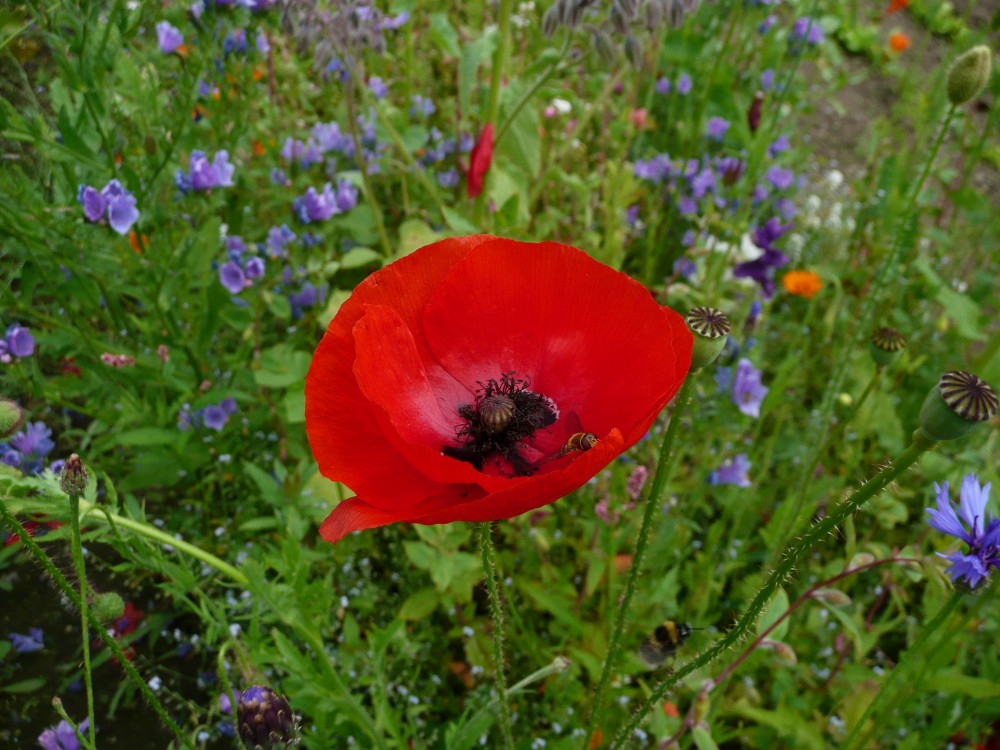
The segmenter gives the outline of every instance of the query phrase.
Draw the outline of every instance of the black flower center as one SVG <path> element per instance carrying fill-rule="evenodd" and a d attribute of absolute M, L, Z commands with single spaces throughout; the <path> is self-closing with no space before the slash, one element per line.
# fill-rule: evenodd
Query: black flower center
<path fill-rule="evenodd" d="M 458 415 L 462 420 L 455 431 L 460 445 L 445 445 L 442 450 L 443 454 L 469 463 L 480 471 L 487 460 L 502 459 L 509 467 L 514 476 L 525 476 L 533 473 L 534 467 L 521 455 L 520 450 L 536 431 L 552 425 L 558 419 L 558 410 L 551 398 L 529 390 L 529 381 L 517 378 L 513 370 L 485 383 L 479 382 L 474 403 L 458 407 Z"/>

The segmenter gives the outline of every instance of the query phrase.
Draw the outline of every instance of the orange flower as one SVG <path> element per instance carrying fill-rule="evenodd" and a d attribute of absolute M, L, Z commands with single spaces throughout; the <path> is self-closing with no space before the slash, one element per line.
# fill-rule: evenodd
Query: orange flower
<path fill-rule="evenodd" d="M 671 702 L 667 701 L 662 705 L 662 709 L 665 715 L 672 718 L 675 718 L 679 716 L 679 712 L 677 706 Z"/>
<path fill-rule="evenodd" d="M 783 276 L 782 281 L 783 286 L 788 293 L 793 295 L 802 297 L 807 299 L 811 299 L 822 289 L 823 283 L 819 275 L 811 271 L 790 271 Z"/>
<path fill-rule="evenodd" d="M 252 151 L 255 156 L 261 156 L 266 153 L 266 149 L 261 141 L 256 139 L 251 141 L 251 145 Z"/>
<path fill-rule="evenodd" d="M 906 8 L 908 4 L 909 0 L 891 0 L 884 16 L 887 17 Z"/>
<path fill-rule="evenodd" d="M 140 241 L 140 237 L 135 230 L 129 231 L 129 241 L 132 248 L 137 254 L 142 254 L 143 250 L 149 246 L 149 237 L 145 234 L 141 234 L 141 244 Z"/>
<path fill-rule="evenodd" d="M 899 53 L 904 51 L 911 46 L 911 40 L 909 36 L 902 32 L 896 32 L 889 36 L 889 44 L 892 51 Z"/>

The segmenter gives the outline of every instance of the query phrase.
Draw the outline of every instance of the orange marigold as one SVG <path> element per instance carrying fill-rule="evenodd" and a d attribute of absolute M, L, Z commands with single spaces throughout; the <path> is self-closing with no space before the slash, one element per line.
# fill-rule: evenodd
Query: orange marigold
<path fill-rule="evenodd" d="M 811 299 L 822 289 L 823 283 L 819 275 L 811 271 L 797 271 L 793 270 L 786 273 L 782 279 L 782 284 L 786 291 L 790 294 L 802 297 L 807 299 Z"/>
<path fill-rule="evenodd" d="M 909 36 L 902 32 L 895 32 L 889 36 L 889 44 L 891 49 L 895 52 L 899 53 L 904 51 L 911 46 L 911 40 Z"/>

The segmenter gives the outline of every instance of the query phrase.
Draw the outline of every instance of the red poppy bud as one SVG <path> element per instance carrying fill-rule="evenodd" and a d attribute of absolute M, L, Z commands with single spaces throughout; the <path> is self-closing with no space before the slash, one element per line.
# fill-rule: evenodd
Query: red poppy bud
<path fill-rule="evenodd" d="M 428 524 L 505 519 L 537 509 L 575 491 L 643 436 L 678 389 L 691 366 L 692 336 L 679 314 L 656 303 L 642 285 L 571 247 L 554 243 L 533 244 L 486 236 L 446 239 L 423 248 L 373 273 L 356 288 L 331 322 L 315 353 L 306 382 L 306 427 L 321 473 L 358 493 L 336 506 L 319 531 L 331 543 L 351 532 L 401 522 Z M 581 432 L 594 435 L 588 449 L 565 449 Z"/>
<path fill-rule="evenodd" d="M 493 149 L 494 125 L 490 122 L 484 128 L 473 148 L 470 155 L 470 164 L 467 176 L 467 190 L 469 198 L 476 198 L 483 190 L 485 176 L 491 164 Z"/>
<path fill-rule="evenodd" d="M 751 133 L 755 133 L 758 129 L 760 125 L 762 114 L 762 107 L 764 99 L 764 95 L 762 91 L 757 91 L 751 104 L 748 110 L 747 117 L 748 125 Z"/>

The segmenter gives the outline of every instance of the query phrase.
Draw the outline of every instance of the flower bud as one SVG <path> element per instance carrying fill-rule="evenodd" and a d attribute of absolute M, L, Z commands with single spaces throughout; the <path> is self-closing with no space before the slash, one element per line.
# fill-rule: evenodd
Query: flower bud
<path fill-rule="evenodd" d="M 883 367 L 887 366 L 897 359 L 899 354 L 906 348 L 907 341 L 904 335 L 896 329 L 889 327 L 880 327 L 874 331 L 871 338 L 870 353 L 876 365 Z"/>
<path fill-rule="evenodd" d="M 626 57 L 635 70 L 640 71 L 642 67 L 643 59 L 642 43 L 635 37 L 629 34 L 626 38 L 624 48 Z"/>
<path fill-rule="evenodd" d="M 694 371 L 713 363 L 725 346 L 731 327 L 728 319 L 721 311 L 710 307 L 702 306 L 693 308 L 688 314 L 686 321 L 694 336 L 691 370 Z"/>
<path fill-rule="evenodd" d="M 600 61 L 608 67 L 613 67 L 617 62 L 617 52 L 613 43 L 608 34 L 599 29 L 595 29 L 592 36 L 592 46 Z"/>
<path fill-rule="evenodd" d="M 760 644 L 760 648 L 773 651 L 781 661 L 790 666 L 794 666 L 797 662 L 797 656 L 794 650 L 787 644 L 783 642 L 765 638 Z"/>
<path fill-rule="evenodd" d="M 839 590 L 832 588 L 820 588 L 813 592 L 811 596 L 815 599 L 828 605 L 840 607 L 850 605 L 852 600 L 848 595 Z"/>
<path fill-rule="evenodd" d="M 560 23 L 561 8 L 562 4 L 557 2 L 549 7 L 543 16 L 542 21 L 542 31 L 545 37 L 551 37 L 556 31 Z"/>
<path fill-rule="evenodd" d="M 72 495 L 79 496 L 83 495 L 88 483 L 87 472 L 78 454 L 74 453 L 65 461 L 60 476 L 60 488 L 68 495 Z"/>
<path fill-rule="evenodd" d="M 964 371 L 952 371 L 942 375 L 939 383 L 930 390 L 921 408 L 919 418 L 920 430 L 924 437 L 935 441 L 955 439 L 965 434 L 978 424 L 991 418 L 997 413 L 998 399 L 992 388 L 984 381 L 975 375 Z"/>
<path fill-rule="evenodd" d="M 966 103 L 978 95 L 988 82 L 991 71 L 992 54 L 990 48 L 985 45 L 977 45 L 957 57 L 949 69 L 947 79 L 947 94 L 951 103 L 956 106 Z"/>
<path fill-rule="evenodd" d="M 113 592 L 98 595 L 90 607 L 90 611 L 95 620 L 100 623 L 111 623 L 122 617 L 125 611 L 125 603 L 121 596 Z"/>
<path fill-rule="evenodd" d="M 237 708 L 237 723 L 240 738 L 247 750 L 271 750 L 275 748 L 287 748 L 297 744 L 297 728 L 294 715 L 287 700 L 266 686 L 252 686 L 242 692 Z"/>
<path fill-rule="evenodd" d="M 10 399 L 0 398 L 0 438 L 4 438 L 12 434 L 18 430 L 22 424 L 25 417 L 24 412 L 16 402 Z"/>
<path fill-rule="evenodd" d="M 764 99 L 764 95 L 762 91 L 757 91 L 747 113 L 747 119 L 749 128 L 751 133 L 755 133 L 758 129 L 760 125 L 762 114 L 762 107 Z"/>

